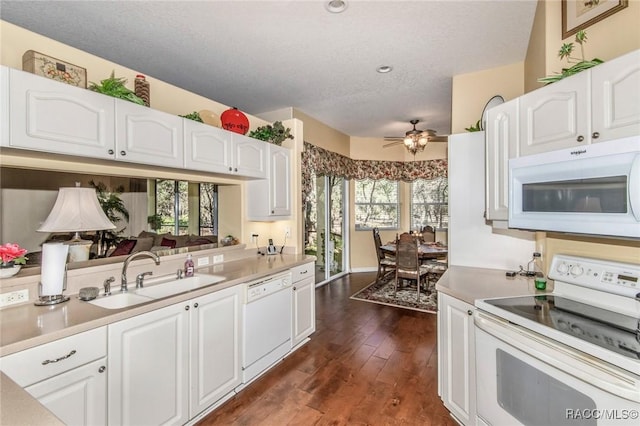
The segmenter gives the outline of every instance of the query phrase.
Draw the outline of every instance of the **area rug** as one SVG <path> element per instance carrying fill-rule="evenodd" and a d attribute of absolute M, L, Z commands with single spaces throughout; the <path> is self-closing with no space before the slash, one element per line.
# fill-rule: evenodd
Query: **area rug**
<path fill-rule="evenodd" d="M 415 285 L 406 285 L 399 287 L 396 294 L 394 296 L 394 283 L 395 277 L 391 277 L 375 282 L 369 285 L 351 296 L 351 299 L 392 306 L 431 313 L 437 313 L 437 293 L 435 289 L 435 282 L 431 281 L 429 284 L 428 292 L 421 291 L 419 301 L 416 300 L 416 290 Z"/>

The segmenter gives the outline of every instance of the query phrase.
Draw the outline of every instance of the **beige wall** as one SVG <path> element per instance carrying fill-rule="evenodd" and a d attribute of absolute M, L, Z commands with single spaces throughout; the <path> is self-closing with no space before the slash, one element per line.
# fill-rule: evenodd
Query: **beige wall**
<path fill-rule="evenodd" d="M 536 81 L 541 76 L 546 75 L 546 50 L 545 41 L 546 43 L 545 31 L 546 25 L 545 16 L 547 4 L 545 1 L 539 1 L 537 7 L 525 61 L 524 68 L 524 89 L 525 93 L 529 92 L 537 88 L 542 87 L 542 84 Z"/>
<path fill-rule="evenodd" d="M 304 123 L 304 141 L 327 150 L 349 157 L 349 146 L 350 140 L 349 136 L 330 127 L 301 111 L 293 108 L 293 117 L 300 120 Z"/>
<path fill-rule="evenodd" d="M 452 92 L 452 134 L 464 133 L 466 128 L 476 124 L 481 117 L 485 105 L 494 95 L 500 95 L 507 101 L 524 94 L 524 62 L 519 62 L 501 67 L 472 73 L 458 75 L 453 77 Z"/>

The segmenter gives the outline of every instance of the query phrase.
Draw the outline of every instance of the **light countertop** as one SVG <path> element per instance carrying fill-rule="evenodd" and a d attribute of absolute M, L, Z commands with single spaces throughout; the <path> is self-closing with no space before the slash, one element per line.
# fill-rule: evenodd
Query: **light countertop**
<path fill-rule="evenodd" d="M 547 282 L 547 290 L 541 291 L 535 289 L 533 278 L 529 278 L 517 275 L 513 277 L 506 277 L 505 270 L 458 266 L 453 265 L 448 268 L 436 285 L 436 290 L 461 300 L 472 305 L 478 299 L 548 293 L 553 290 L 553 281 Z"/>
<path fill-rule="evenodd" d="M 291 255 L 260 256 L 242 259 L 198 269 L 196 272 L 225 276 L 226 280 L 216 284 L 127 308 L 117 309 L 105 309 L 79 300 L 77 295 L 71 295 L 71 300 L 61 304 L 47 307 L 25 304 L 0 310 L 0 356 L 4 356 L 75 334 L 99 327 L 166 306 L 195 298 L 209 293 L 287 270 L 293 267 L 313 261 L 313 257 L 301 254 Z M 12 380 L 3 373 L 0 373 L 0 424 L 5 425 L 23 424 L 36 425 L 63 425 L 60 420 Z"/>

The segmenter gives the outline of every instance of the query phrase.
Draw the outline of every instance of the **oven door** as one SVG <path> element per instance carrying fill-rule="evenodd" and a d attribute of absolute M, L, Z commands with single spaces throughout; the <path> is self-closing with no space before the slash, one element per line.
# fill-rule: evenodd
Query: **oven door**
<path fill-rule="evenodd" d="M 477 374 L 476 386 L 477 398 L 477 425 L 572 425 L 637 425 L 640 411 L 640 377 L 555 341 L 489 314 L 477 310 L 475 314 Z"/>
<path fill-rule="evenodd" d="M 509 227 L 527 229 L 631 237 L 640 237 L 640 136 L 576 148 L 566 149 L 523 157 L 509 160 Z"/>

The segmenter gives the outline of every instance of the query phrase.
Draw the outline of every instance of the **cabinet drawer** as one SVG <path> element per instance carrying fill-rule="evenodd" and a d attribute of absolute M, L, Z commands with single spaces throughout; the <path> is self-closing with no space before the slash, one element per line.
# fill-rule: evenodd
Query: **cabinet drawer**
<path fill-rule="evenodd" d="M 13 354 L 0 359 L 0 369 L 20 386 L 25 387 L 82 365 L 99 358 L 105 357 L 107 353 L 106 326 L 97 329 L 85 332 Z"/>
<path fill-rule="evenodd" d="M 291 268 L 292 278 L 292 282 L 295 283 L 299 281 L 308 277 L 313 277 L 314 273 L 314 264 L 313 262 Z"/>

